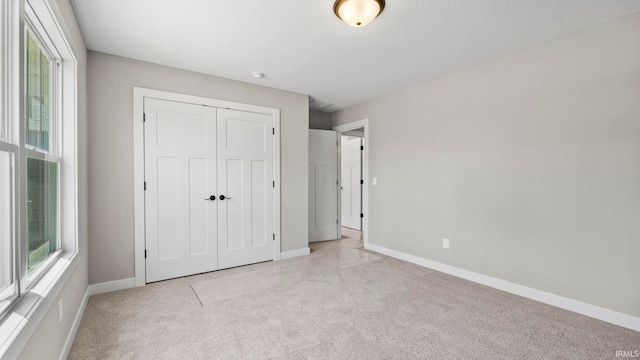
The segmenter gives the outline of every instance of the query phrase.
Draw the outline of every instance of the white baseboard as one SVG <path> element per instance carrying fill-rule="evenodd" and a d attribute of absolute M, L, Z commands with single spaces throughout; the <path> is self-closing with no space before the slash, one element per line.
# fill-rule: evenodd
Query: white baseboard
<path fill-rule="evenodd" d="M 136 286 L 135 278 L 130 278 L 108 282 L 89 285 L 88 292 L 90 296 L 110 292 L 126 289 L 137 287 Z"/>
<path fill-rule="evenodd" d="M 310 255 L 310 248 L 308 247 L 296 250 L 281 252 L 281 260 L 284 260 L 296 257 L 305 256 Z"/>
<path fill-rule="evenodd" d="M 71 349 L 76 336 L 88 302 L 90 296 L 88 287 L 85 293 L 71 328 L 66 340 L 61 354 L 59 358 L 61 360 L 67 359 Z"/>
<path fill-rule="evenodd" d="M 366 249 L 373 251 L 398 259 L 481 284 L 507 292 L 530 299 L 587 316 L 613 324 L 637 331 L 640 331 L 640 318 L 629 315 L 557 295 L 481 274 L 411 255 L 372 244 L 365 244 Z"/>

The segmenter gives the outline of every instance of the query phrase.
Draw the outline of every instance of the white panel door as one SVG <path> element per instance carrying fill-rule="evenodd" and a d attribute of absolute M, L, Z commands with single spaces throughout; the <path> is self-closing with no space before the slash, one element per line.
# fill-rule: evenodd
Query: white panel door
<path fill-rule="evenodd" d="M 212 201 L 210 196 L 216 196 L 216 109 L 204 106 L 152 99 L 145 99 L 145 174 L 146 190 L 145 194 L 146 248 L 146 282 L 151 282 L 215 270 L 218 268 L 217 239 L 217 210 L 218 200 Z"/>
<path fill-rule="evenodd" d="M 341 145 L 341 208 L 342 226 L 358 230 L 362 230 L 361 223 L 361 206 L 362 186 L 361 182 L 362 178 L 362 169 L 361 165 L 362 155 L 361 150 L 362 142 L 362 138 L 342 136 Z"/>
<path fill-rule="evenodd" d="M 274 259 L 274 233 L 273 140 L 273 117 L 269 115 L 224 109 L 218 109 L 217 137 L 218 141 L 218 185 L 219 201 L 217 201 L 219 221 L 218 230 L 218 250 L 219 268 L 221 269 Z"/>
<path fill-rule="evenodd" d="M 338 140 L 337 132 L 326 130 L 309 130 L 309 242 L 338 239 L 338 211 L 337 196 L 338 183 L 337 172 L 337 158 Z"/>

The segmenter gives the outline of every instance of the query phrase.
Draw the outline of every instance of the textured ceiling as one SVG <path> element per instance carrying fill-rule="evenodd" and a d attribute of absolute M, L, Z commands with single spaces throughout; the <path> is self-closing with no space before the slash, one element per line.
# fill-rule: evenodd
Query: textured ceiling
<path fill-rule="evenodd" d="M 321 110 L 330 112 L 396 91 L 423 82 L 566 36 L 640 11 L 640 0 L 388 0 L 384 12 L 371 24 L 363 28 L 351 28 L 333 15 L 332 0 L 72 0 L 89 49 L 93 50 L 309 95 L 320 105 L 333 104 Z M 252 77 L 252 71 L 264 72 L 266 77 L 259 80 Z"/>

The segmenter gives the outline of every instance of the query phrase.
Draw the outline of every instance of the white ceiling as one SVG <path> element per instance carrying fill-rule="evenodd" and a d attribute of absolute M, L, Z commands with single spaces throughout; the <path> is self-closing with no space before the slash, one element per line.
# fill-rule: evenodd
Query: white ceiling
<path fill-rule="evenodd" d="M 417 84 L 575 33 L 640 11 L 640 0 L 388 0 L 384 12 L 371 24 L 363 28 L 351 28 L 333 15 L 333 0 L 72 0 L 88 49 L 310 95 L 316 102 L 335 104 L 322 110 L 331 112 Z M 266 77 L 259 80 L 252 77 L 252 71 L 264 72 Z"/>

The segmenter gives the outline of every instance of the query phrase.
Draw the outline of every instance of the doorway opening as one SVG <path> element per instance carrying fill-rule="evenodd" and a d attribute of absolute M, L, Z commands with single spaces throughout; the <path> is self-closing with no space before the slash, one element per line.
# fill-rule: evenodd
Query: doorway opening
<path fill-rule="evenodd" d="M 354 130 L 343 132 L 340 137 L 340 172 L 341 176 L 340 187 L 341 202 L 339 204 L 341 211 L 342 239 L 348 239 L 356 241 L 362 241 L 362 222 L 363 218 L 362 205 L 362 197 L 364 180 L 362 169 L 362 154 L 364 147 L 363 143 L 364 133 L 364 128 L 359 128 Z"/>
<path fill-rule="evenodd" d="M 340 183 L 340 191 L 338 191 L 338 206 L 340 225 L 340 238 L 345 239 L 362 240 L 364 248 L 368 247 L 370 235 L 368 231 L 369 199 L 369 172 L 368 168 L 369 156 L 369 121 L 367 119 L 333 127 L 338 134 L 341 142 L 338 159 L 338 168 Z"/>

